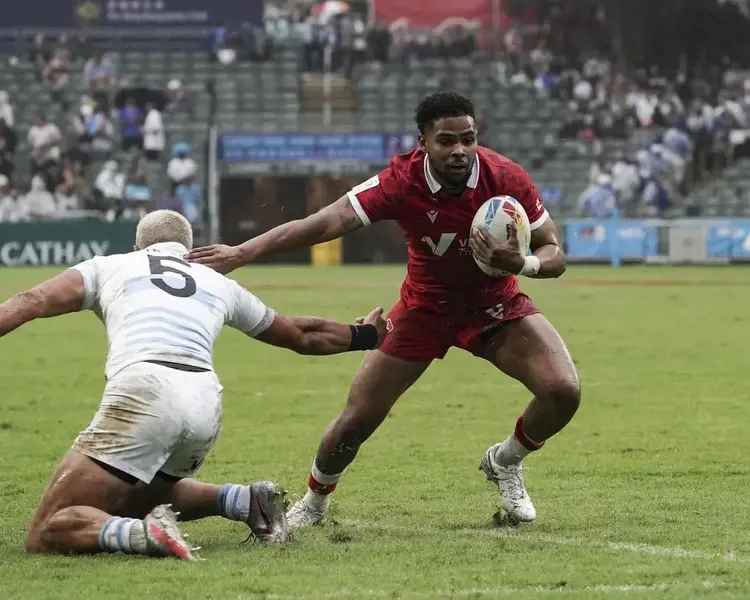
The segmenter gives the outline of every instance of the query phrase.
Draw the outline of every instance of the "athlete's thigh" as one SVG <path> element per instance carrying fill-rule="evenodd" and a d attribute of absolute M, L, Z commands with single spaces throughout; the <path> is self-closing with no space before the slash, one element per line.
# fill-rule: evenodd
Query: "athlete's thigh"
<path fill-rule="evenodd" d="M 561 388 L 578 388 L 578 375 L 572 359 L 562 338 L 547 319 L 540 312 L 525 317 L 505 322 L 493 333 L 486 343 L 484 357 L 506 374 L 522 383 L 537 397 Z"/>

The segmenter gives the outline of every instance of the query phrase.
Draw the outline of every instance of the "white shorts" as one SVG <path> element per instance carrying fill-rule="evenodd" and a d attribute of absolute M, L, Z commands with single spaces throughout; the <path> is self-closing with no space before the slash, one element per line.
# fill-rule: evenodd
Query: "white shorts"
<path fill-rule="evenodd" d="M 80 433 L 73 445 L 73 449 L 147 483 L 159 472 L 178 478 L 191 477 L 198 469 L 214 445 L 220 432 L 222 417 L 221 386 L 215 372 L 187 372 L 156 364 L 142 362 L 125 368 L 107 382 L 99 409 L 88 427 Z"/>

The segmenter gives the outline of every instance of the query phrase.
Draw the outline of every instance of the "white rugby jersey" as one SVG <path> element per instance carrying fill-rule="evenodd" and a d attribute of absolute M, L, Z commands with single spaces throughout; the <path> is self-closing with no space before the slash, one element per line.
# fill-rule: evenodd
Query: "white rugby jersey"
<path fill-rule="evenodd" d="M 232 280 L 203 265 L 185 262 L 183 258 L 187 251 L 180 243 L 160 243 L 132 253 L 92 258 L 73 267 L 82 274 L 85 287 L 85 297 L 82 309 L 92 309 L 105 325 L 109 348 L 105 372 L 108 380 L 128 365 L 149 360 L 168 361 L 212 370 L 212 355 L 213 343 L 225 324 L 252 336 L 260 334 L 272 324 L 276 314 L 252 294 Z"/>

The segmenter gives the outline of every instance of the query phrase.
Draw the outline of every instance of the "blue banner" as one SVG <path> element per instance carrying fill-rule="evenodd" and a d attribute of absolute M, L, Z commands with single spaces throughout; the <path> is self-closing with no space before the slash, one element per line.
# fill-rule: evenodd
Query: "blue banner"
<path fill-rule="evenodd" d="M 387 163 L 394 155 L 406 152 L 413 148 L 417 142 L 416 136 L 411 134 L 398 135 L 380 134 L 251 134 L 237 133 L 220 135 L 218 146 L 218 160 L 222 162 L 298 162 L 353 161 L 371 163 Z"/>
<path fill-rule="evenodd" d="M 724 224 L 708 227 L 706 235 L 707 256 L 713 258 L 735 258 L 750 259 L 750 221 L 732 220 Z"/>
<path fill-rule="evenodd" d="M 565 233 L 566 255 L 572 259 L 613 260 L 617 258 L 628 259 L 641 259 L 659 255 L 659 234 L 658 227 L 642 221 L 613 219 L 611 220 L 591 220 L 567 221 L 565 225 Z"/>
<path fill-rule="evenodd" d="M 83 25 L 95 27 L 104 26 L 127 27 L 175 27 L 218 26 L 228 22 L 237 27 L 242 21 L 260 25 L 263 21 L 263 0 L 156 0 L 23 0 L 17 1 L 5 0 L 0 3 L 0 28 L 71 28 Z"/>

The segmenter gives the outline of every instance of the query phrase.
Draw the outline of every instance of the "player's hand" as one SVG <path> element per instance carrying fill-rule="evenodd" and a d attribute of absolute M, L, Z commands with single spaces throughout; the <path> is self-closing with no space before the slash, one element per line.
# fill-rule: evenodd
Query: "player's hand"
<path fill-rule="evenodd" d="M 193 262 L 205 265 L 223 274 L 229 273 L 243 264 L 241 254 L 237 247 L 225 245 L 212 245 L 204 247 L 194 248 L 185 257 L 189 262 Z"/>
<path fill-rule="evenodd" d="M 516 225 L 511 223 L 509 237 L 505 242 L 498 242 L 486 229 L 479 227 L 474 228 L 469 239 L 469 244 L 473 254 L 478 260 L 494 268 L 517 274 L 521 271 L 524 265 L 524 257 L 521 252 Z"/>
<path fill-rule="evenodd" d="M 365 324 L 373 325 L 376 329 L 378 342 L 376 347 L 379 347 L 383 342 L 387 334 L 387 325 L 382 316 L 384 311 L 382 307 L 377 307 L 366 317 L 357 318 L 356 323 L 360 325 Z"/>

